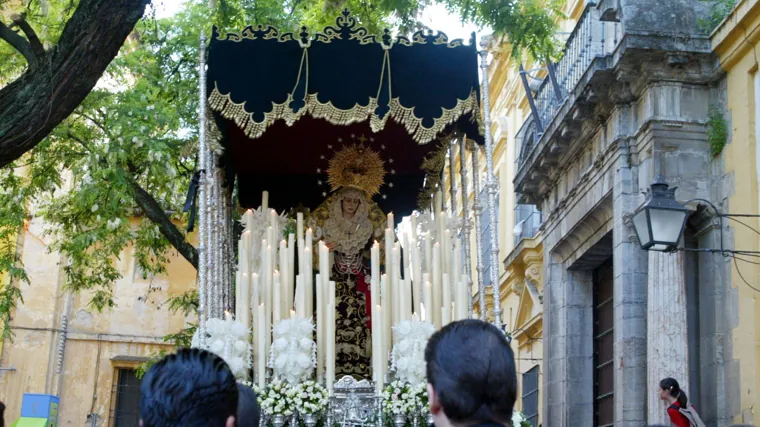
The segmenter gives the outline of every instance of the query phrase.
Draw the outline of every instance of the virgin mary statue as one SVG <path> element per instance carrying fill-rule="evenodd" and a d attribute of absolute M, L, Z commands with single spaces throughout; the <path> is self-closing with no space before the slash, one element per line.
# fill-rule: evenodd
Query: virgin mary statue
<path fill-rule="evenodd" d="M 370 377 L 371 354 L 370 317 L 371 310 L 370 291 L 370 249 L 373 241 L 384 234 L 385 215 L 371 199 L 372 195 L 377 194 L 382 184 L 385 173 L 380 155 L 364 146 L 353 145 L 342 149 L 331 159 L 328 175 L 333 192 L 310 216 L 309 225 L 314 231 L 318 241 L 322 239 L 331 250 L 331 278 L 336 284 L 336 376 L 350 375 L 358 379 Z"/>

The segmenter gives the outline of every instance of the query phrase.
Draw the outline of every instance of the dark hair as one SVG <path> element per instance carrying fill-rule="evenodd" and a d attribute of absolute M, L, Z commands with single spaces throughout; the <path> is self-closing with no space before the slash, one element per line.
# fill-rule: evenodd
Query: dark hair
<path fill-rule="evenodd" d="M 257 397 L 253 389 L 245 385 L 237 383 L 238 393 L 237 427 L 259 427 L 260 412 L 260 408 L 257 401 Z"/>
<path fill-rule="evenodd" d="M 179 349 L 177 353 L 166 357 L 151 367 L 142 380 L 140 390 L 140 414 L 144 427 L 224 427 L 229 416 L 237 416 L 238 390 L 236 380 L 226 363 L 219 357 L 209 352 L 198 349 Z"/>
<path fill-rule="evenodd" d="M 681 390 L 679 383 L 674 379 L 669 377 L 660 381 L 659 385 L 662 390 L 666 390 L 671 396 L 677 399 L 677 404 L 682 408 L 687 408 L 688 398 L 686 393 Z"/>
<path fill-rule="evenodd" d="M 5 404 L 2 402 L 0 402 L 0 427 L 4 427 L 5 426 L 4 421 L 4 412 L 6 408 Z"/>
<path fill-rule="evenodd" d="M 468 319 L 451 323 L 437 332 L 430 338 L 425 351 L 425 358 L 427 365 L 427 378 L 435 392 L 448 419 L 456 423 L 497 422 L 505 425 L 510 423 L 517 392 L 517 378 L 513 352 L 502 331 L 495 326 L 479 320 Z"/>

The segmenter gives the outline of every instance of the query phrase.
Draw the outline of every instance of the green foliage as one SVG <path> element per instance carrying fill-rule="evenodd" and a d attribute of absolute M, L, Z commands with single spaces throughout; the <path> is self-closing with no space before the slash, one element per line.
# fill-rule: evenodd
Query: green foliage
<path fill-rule="evenodd" d="M 706 18 L 698 20 L 698 27 L 700 31 L 709 34 L 720 24 L 731 11 L 738 0 L 698 0 L 704 3 L 707 3 L 708 11 L 708 15 Z"/>
<path fill-rule="evenodd" d="M 722 112 L 717 107 L 711 107 L 708 112 L 707 131 L 707 136 L 710 147 L 711 154 L 714 156 L 718 156 L 722 151 L 726 144 L 728 139 L 728 126 Z"/>
<path fill-rule="evenodd" d="M 6 274 L 9 283 L 0 290 L 0 321 L 7 326 L 12 312 L 21 295 L 20 284 L 28 281 L 17 252 L 17 239 L 30 211 L 46 225 L 51 251 L 58 251 L 66 260 L 63 267 L 68 291 L 86 291 L 92 307 L 98 310 L 115 306 L 112 284 L 123 276 L 116 262 L 123 252 L 131 251 L 143 276 L 163 274 L 172 246 L 133 198 L 134 185 L 143 189 L 155 199 L 170 219 L 180 224 L 185 218 L 181 211 L 185 193 L 196 165 L 197 129 L 198 42 L 201 30 L 209 31 L 207 0 L 188 0 L 181 11 L 169 19 L 155 19 L 148 14 L 134 29 L 138 37 L 130 38 L 85 101 L 39 145 L 21 159 L 0 170 L 0 275 Z M 316 30 L 333 23 L 341 8 L 348 7 L 370 31 L 378 33 L 387 26 L 403 34 L 420 27 L 416 17 L 429 0 L 287 0 L 220 0 L 214 21 L 227 30 L 255 23 L 268 23 L 292 31 L 302 24 Z M 554 51 L 553 38 L 558 0 L 437 0 L 467 20 L 493 28 L 497 35 L 507 35 L 517 53 L 524 50 L 537 57 L 549 57 Z M 39 2 L 21 2 L 22 12 L 48 49 L 52 50 L 64 26 L 79 3 L 75 0 L 48 0 L 49 9 L 43 12 Z M 9 84 L 26 70 L 25 58 L 0 39 L 0 87 Z M 176 297 L 168 305 L 187 314 L 197 307 L 197 294 Z"/>

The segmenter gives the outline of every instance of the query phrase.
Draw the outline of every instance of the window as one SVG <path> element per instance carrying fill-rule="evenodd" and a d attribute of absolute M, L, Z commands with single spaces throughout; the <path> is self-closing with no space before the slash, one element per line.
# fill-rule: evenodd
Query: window
<path fill-rule="evenodd" d="M 513 231 L 514 237 L 514 244 L 517 245 L 522 239 L 535 237 L 537 234 L 541 225 L 541 212 L 533 205 L 516 205 L 514 219 L 515 217 L 515 227 Z"/>
<path fill-rule="evenodd" d="M 538 427 L 538 402 L 539 392 L 538 388 L 539 376 L 539 366 L 536 366 L 522 374 L 522 405 L 523 413 L 528 421 L 534 427 Z"/>
<path fill-rule="evenodd" d="M 139 404 L 140 382 L 135 373 L 134 369 L 130 369 L 118 368 L 116 372 L 111 401 L 111 425 L 114 427 L 139 427 Z"/>
<path fill-rule="evenodd" d="M 609 427 L 614 425 L 614 316 L 613 293 L 613 267 L 610 259 L 597 269 L 594 273 L 593 341 L 594 351 L 593 359 L 594 369 L 594 425 L 598 427 Z"/>

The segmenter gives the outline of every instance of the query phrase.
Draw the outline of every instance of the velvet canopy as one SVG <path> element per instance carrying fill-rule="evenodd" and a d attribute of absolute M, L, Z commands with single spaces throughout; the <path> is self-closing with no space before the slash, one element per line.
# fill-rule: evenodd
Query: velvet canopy
<path fill-rule="evenodd" d="M 279 211 L 302 205 L 308 208 L 315 208 L 330 191 L 325 174 L 329 159 L 336 150 L 349 143 L 361 143 L 382 155 L 387 173 L 384 186 L 374 199 L 384 211 L 394 211 L 401 215 L 409 214 L 433 188 L 442 166 L 442 151 L 450 136 L 462 134 L 482 144 L 482 128 L 480 121 L 478 59 L 474 38 L 468 45 L 459 40 L 450 41 L 443 33 L 417 32 L 411 38 L 369 35 L 348 11 L 344 11 L 333 26 L 311 36 L 304 28 L 299 34 L 283 33 L 272 27 L 247 27 L 238 33 L 220 33 L 216 28 L 210 41 L 207 78 L 207 94 L 229 178 L 237 177 L 239 203 L 244 207 L 258 207 L 262 190 L 270 191 L 270 205 Z"/>

